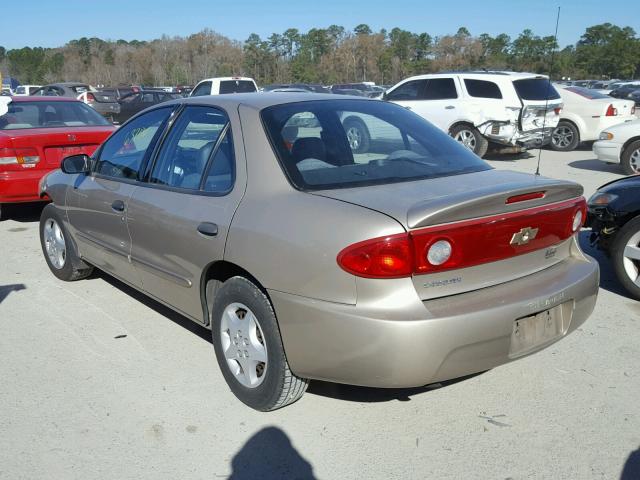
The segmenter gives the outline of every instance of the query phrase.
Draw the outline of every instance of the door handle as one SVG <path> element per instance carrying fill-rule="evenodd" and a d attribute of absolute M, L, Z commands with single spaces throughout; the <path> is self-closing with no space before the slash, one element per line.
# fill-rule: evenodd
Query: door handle
<path fill-rule="evenodd" d="M 115 211 L 119 212 L 123 212 L 125 209 L 125 203 L 121 200 L 117 200 L 112 203 L 111 208 Z"/>
<path fill-rule="evenodd" d="M 444 108 L 446 109 L 455 109 L 455 106 L 451 105 L 449 105 Z"/>
<path fill-rule="evenodd" d="M 218 227 L 215 223 L 207 222 L 203 222 L 198 225 L 197 230 L 202 234 L 208 236 L 217 236 L 218 232 Z"/>

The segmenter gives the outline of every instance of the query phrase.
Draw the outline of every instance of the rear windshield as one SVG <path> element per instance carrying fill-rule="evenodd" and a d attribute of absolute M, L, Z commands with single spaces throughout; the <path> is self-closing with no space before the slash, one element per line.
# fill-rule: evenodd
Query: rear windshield
<path fill-rule="evenodd" d="M 424 119 L 402 107 L 391 103 L 362 100 L 323 100 L 270 106 L 261 112 L 262 120 L 275 152 L 288 178 L 296 188 L 303 190 L 320 190 L 392 183 L 455 175 L 486 170 L 491 168 L 477 156 Z"/>
<path fill-rule="evenodd" d="M 561 98 L 558 93 L 548 79 L 544 78 L 531 78 L 529 79 L 517 80 L 513 82 L 516 91 L 521 99 L 534 101 L 539 100 L 553 100 Z"/>
<path fill-rule="evenodd" d="M 59 127 L 109 126 L 109 122 L 92 108 L 80 102 L 72 101 L 59 101 L 53 102 L 40 101 L 36 102 L 13 102 L 8 105 L 8 112 L 0 117 L 0 130 Z"/>
<path fill-rule="evenodd" d="M 253 81 L 245 80 L 229 80 L 225 81 L 221 81 L 219 94 L 241 93 L 245 93 L 256 92 L 256 88 Z"/>
<path fill-rule="evenodd" d="M 582 87 L 572 86 L 564 89 L 571 92 L 572 92 L 588 99 L 610 99 L 611 97 L 600 93 L 594 90 Z"/>
<path fill-rule="evenodd" d="M 69 87 L 76 93 L 79 94 L 86 92 L 91 90 L 90 89 L 88 86 L 84 85 L 77 85 Z"/>

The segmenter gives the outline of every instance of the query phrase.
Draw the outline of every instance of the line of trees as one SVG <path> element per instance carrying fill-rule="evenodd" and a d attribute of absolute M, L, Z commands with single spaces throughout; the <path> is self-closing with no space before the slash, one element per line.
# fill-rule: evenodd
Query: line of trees
<path fill-rule="evenodd" d="M 314 28 L 304 33 L 292 28 L 282 33 L 274 33 L 265 39 L 253 33 L 243 42 L 232 40 L 209 29 L 186 37 L 162 37 L 152 41 L 107 41 L 97 38 L 83 38 L 74 40 L 59 48 L 28 47 L 10 50 L 0 47 L 0 69 L 24 83 L 38 84 L 56 81 L 83 81 L 95 85 L 137 84 L 170 85 L 194 84 L 206 77 L 244 74 L 253 77 L 261 84 L 282 82 L 337 83 L 372 81 L 381 84 L 392 84 L 410 75 L 456 69 L 502 69 L 548 73 L 552 54 L 554 58 L 553 76 L 579 78 L 634 78 L 640 75 L 640 40 L 632 28 L 606 23 L 589 27 L 577 42 L 560 50 L 553 36 L 539 36 L 527 28 L 514 39 L 504 33 L 494 36 L 485 33 L 475 37 L 463 26 L 455 34 L 434 37 L 425 32 L 415 33 L 398 28 L 374 32 L 368 25 L 360 24 L 351 31 L 335 24 L 325 28 Z"/>

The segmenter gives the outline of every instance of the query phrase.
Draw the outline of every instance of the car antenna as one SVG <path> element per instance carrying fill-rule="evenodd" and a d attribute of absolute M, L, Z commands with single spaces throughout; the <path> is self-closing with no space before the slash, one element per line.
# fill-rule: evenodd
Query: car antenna
<path fill-rule="evenodd" d="M 546 95 L 545 96 L 545 110 L 542 129 L 543 139 L 544 141 L 544 135 L 546 123 L 548 106 L 549 98 L 549 93 L 552 85 L 551 83 L 551 79 L 553 71 L 554 62 L 557 45 L 557 37 L 560 14 L 561 7 L 558 6 L 557 16 L 554 37 L 554 48 L 551 55 L 549 70 L 549 75 Z M 542 148 L 540 148 L 538 154 L 537 168 L 536 169 L 535 175 L 538 176 L 540 175 L 540 164 L 541 158 Z"/>

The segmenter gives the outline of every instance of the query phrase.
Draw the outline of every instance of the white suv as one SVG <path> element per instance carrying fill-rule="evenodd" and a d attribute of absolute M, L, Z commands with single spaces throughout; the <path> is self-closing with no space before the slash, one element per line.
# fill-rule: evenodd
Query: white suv
<path fill-rule="evenodd" d="M 255 82 L 252 78 L 244 77 L 218 77 L 214 78 L 209 78 L 200 81 L 191 92 L 190 97 L 236 93 L 244 93 L 257 92 L 257 86 Z"/>
<path fill-rule="evenodd" d="M 527 148 L 538 147 L 549 143 L 552 132 L 558 124 L 562 105 L 560 96 L 546 76 L 527 73 L 503 72 L 455 72 L 415 76 L 404 80 L 387 91 L 383 98 L 412 110 L 446 132 L 482 157 L 487 151 L 490 142 L 505 146 Z"/>

